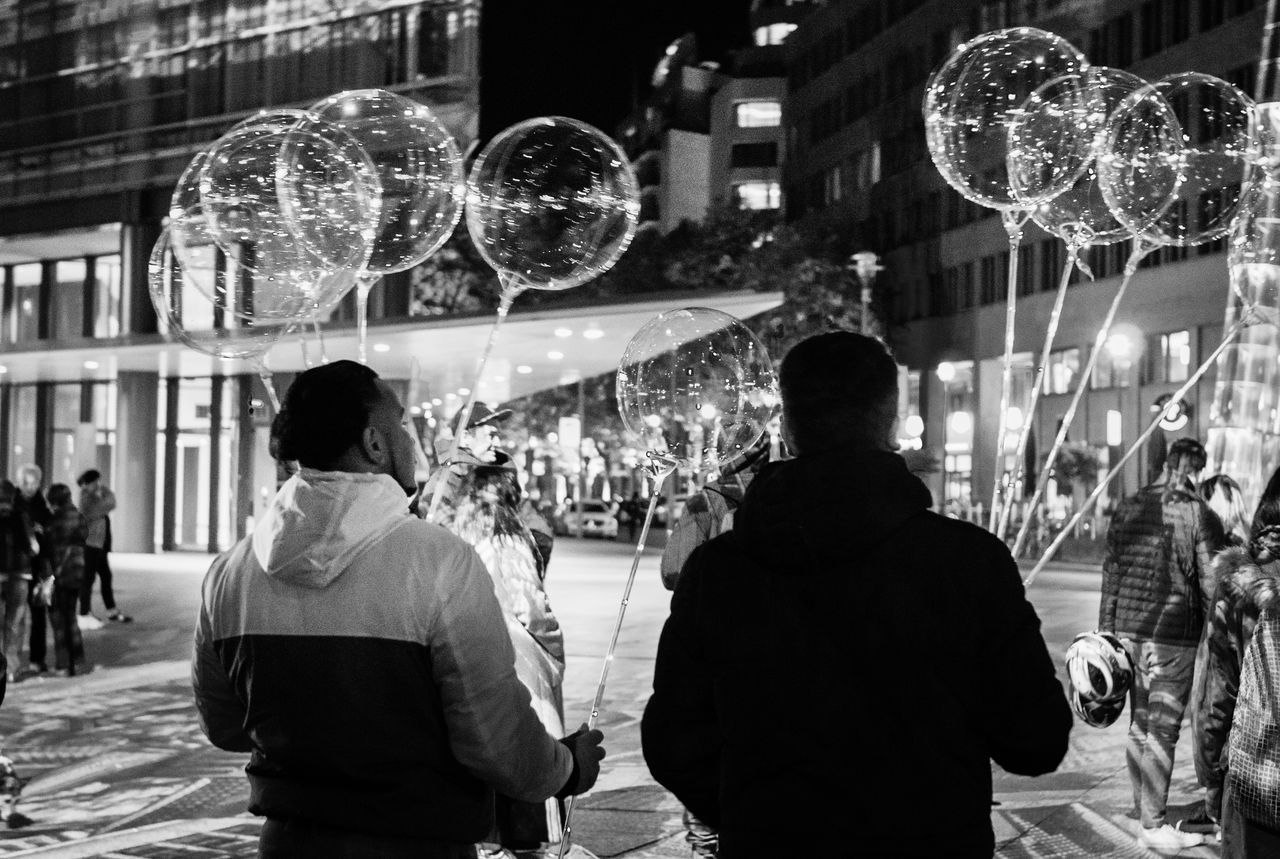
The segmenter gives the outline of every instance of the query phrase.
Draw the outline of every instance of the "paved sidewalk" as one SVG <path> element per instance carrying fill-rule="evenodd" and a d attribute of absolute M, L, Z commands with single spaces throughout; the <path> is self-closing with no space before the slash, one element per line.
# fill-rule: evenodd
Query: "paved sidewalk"
<path fill-rule="evenodd" d="M 200 577 L 209 559 L 200 556 L 152 558 L 116 557 L 118 588 L 139 622 L 87 634 L 88 650 L 109 663 L 82 678 L 30 680 L 13 687 L 0 713 L 2 746 L 30 781 L 20 807 L 36 824 L 21 830 L 0 830 L 0 857 L 148 857 L 152 859 L 254 857 L 259 822 L 245 813 L 244 757 L 212 749 L 199 731 L 190 694 L 187 660 L 174 642 L 187 641 Z M 664 859 L 690 856 L 681 832 L 679 803 L 650 779 L 639 749 L 639 719 L 651 685 L 654 649 L 668 598 L 657 583 L 656 554 L 644 558 L 612 672 L 601 723 L 609 752 L 597 789 L 580 800 L 575 816 L 575 841 L 601 858 Z M 1068 757 L 1058 773 L 1035 780 L 993 772 L 997 804 L 992 817 L 1001 857 L 1153 857 L 1134 844 L 1137 823 L 1123 814 L 1131 805 L 1123 752 L 1127 720 L 1102 732 L 1076 724 Z M 562 540 L 553 569 L 552 595 L 568 634 L 570 672 L 566 682 L 566 713 L 571 724 L 588 711 L 631 552 L 613 544 L 586 547 Z M 1096 610 L 1096 588 L 1083 576 L 1048 572 L 1032 591 L 1055 654 Z M 1189 731 L 1183 729 L 1170 803 L 1173 818 L 1190 815 L 1200 796 L 1191 766 Z M 928 773 L 921 773 L 920 795 L 885 799 L 918 805 L 922 827 L 929 825 Z M 161 598 L 179 624 L 148 623 L 146 614 L 158 612 Z M 1183 852 L 1188 857 L 1216 857 L 1216 846 Z"/>

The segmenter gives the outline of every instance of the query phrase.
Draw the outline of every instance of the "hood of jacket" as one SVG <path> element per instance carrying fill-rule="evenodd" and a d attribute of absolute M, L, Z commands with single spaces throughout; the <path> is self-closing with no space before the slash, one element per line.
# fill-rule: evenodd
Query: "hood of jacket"
<path fill-rule="evenodd" d="M 767 465 L 753 479 L 733 523 L 748 552 L 773 569 L 819 570 L 832 563 L 841 563 L 895 539 L 895 532 L 909 519 L 931 508 L 932 498 L 924 484 L 908 470 L 902 457 L 892 452 L 866 449 L 803 457 Z"/>
<path fill-rule="evenodd" d="M 319 589 L 326 587 L 335 580 L 369 547 L 410 516 L 405 492 L 390 475 L 320 471 L 304 468 L 283 484 L 263 518 L 255 527 L 252 536 L 252 549 L 257 560 L 268 575 L 288 583 Z"/>

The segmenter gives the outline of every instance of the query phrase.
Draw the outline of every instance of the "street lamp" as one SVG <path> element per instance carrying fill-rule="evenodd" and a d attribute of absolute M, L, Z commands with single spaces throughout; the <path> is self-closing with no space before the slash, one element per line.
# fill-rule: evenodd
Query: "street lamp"
<path fill-rule="evenodd" d="M 860 303 L 859 332 L 865 334 L 869 332 L 868 316 L 871 303 L 871 291 L 877 273 L 885 269 L 880 265 L 878 255 L 870 251 L 863 251 L 850 255 L 850 267 L 858 277 L 861 286 L 860 293 Z"/>

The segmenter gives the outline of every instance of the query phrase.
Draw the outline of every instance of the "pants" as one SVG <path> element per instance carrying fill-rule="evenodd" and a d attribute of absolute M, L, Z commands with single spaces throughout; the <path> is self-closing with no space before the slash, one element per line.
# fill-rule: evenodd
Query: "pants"
<path fill-rule="evenodd" d="M 423 839 L 388 836 L 350 831 L 300 819 L 277 820 L 268 818 L 262 829 L 259 844 L 259 859 L 475 859 L 476 853 L 474 845 L 449 844 Z"/>
<path fill-rule="evenodd" d="M 100 581 L 100 587 L 103 603 L 108 612 L 114 611 L 116 607 L 112 587 L 112 574 L 109 564 L 107 550 L 96 547 L 86 546 L 84 550 L 85 558 L 85 573 L 79 595 L 79 614 L 84 615 L 90 614 L 93 586 L 96 576 Z"/>
<path fill-rule="evenodd" d="M 69 674 L 75 674 L 84 661 L 84 650 L 82 636 L 76 617 L 76 609 L 79 596 L 79 588 L 56 586 L 54 590 L 53 603 L 49 610 L 49 616 L 53 628 L 55 652 L 56 668 L 68 670 Z"/>
<path fill-rule="evenodd" d="M 690 811 L 686 808 L 683 813 L 683 822 L 686 829 L 686 841 L 689 845 L 694 857 L 715 857 L 717 852 L 719 838 L 716 830 L 699 819 Z"/>
<path fill-rule="evenodd" d="M 47 656 L 47 628 L 48 610 L 45 606 L 33 603 L 29 599 L 30 619 L 29 648 L 29 664 L 34 665 L 38 664 L 45 665 Z"/>
<path fill-rule="evenodd" d="M 1135 667 L 1135 677 L 1130 696 L 1131 719 L 1126 757 L 1135 802 L 1143 828 L 1157 828 L 1165 824 L 1167 799 L 1173 766 L 1174 752 L 1180 731 L 1182 718 L 1191 693 L 1196 647 L 1192 645 L 1172 645 L 1140 640 L 1126 641 L 1126 648 Z"/>
<path fill-rule="evenodd" d="M 1228 787 L 1224 794 L 1222 806 L 1222 828 L 1221 859 L 1270 859 L 1280 855 L 1280 832 L 1249 821 L 1242 817 L 1236 809 L 1231 789 Z"/>
<path fill-rule="evenodd" d="M 21 669 L 21 652 L 27 641 L 27 623 L 29 615 L 29 600 L 30 581 L 15 574 L 11 574 L 3 577 L 3 582 L 0 586 L 0 598 L 3 602 L 3 649 L 8 665 L 8 671 L 14 673 Z"/>

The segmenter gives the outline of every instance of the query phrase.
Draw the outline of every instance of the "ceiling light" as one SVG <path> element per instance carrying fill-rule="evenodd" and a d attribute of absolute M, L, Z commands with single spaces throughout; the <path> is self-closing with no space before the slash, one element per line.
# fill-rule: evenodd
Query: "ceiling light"
<path fill-rule="evenodd" d="M 83 368 L 90 370 L 94 370 L 98 369 L 100 365 L 98 361 L 92 360 L 87 360 L 83 362 Z"/>
<path fill-rule="evenodd" d="M 565 327 L 555 328 L 554 334 L 557 338 L 567 338 L 573 335 L 573 330 Z"/>
<path fill-rule="evenodd" d="M 438 398 L 432 398 L 431 403 L 434 406 L 438 406 L 442 405 L 442 399 L 437 397 Z"/>
<path fill-rule="evenodd" d="M 564 358 L 564 354 L 562 352 L 553 350 L 547 353 L 547 359 L 554 361 L 558 361 Z"/>
<path fill-rule="evenodd" d="M 391 349 L 390 345 L 385 343 L 375 343 L 372 347 L 373 351 L 381 353 L 385 353 L 390 351 Z"/>
<path fill-rule="evenodd" d="M 528 365 L 519 365 L 515 368 L 517 373 L 526 375 L 532 373 L 532 367 Z"/>
<path fill-rule="evenodd" d="M 606 335 L 603 330 L 596 328 L 591 329 L 588 329 L 583 332 L 583 337 L 590 340 L 594 340 L 602 338 Z"/>
<path fill-rule="evenodd" d="M 471 389 L 467 387 L 460 387 L 458 390 L 458 394 L 461 396 L 467 396 L 471 393 Z"/>
<path fill-rule="evenodd" d="M 8 372 L 7 367 L 8 366 L 0 365 L 0 374 L 3 374 Z"/>
<path fill-rule="evenodd" d="M 453 392 L 447 392 L 445 398 L 449 400 L 457 399 L 457 395 Z"/>
<path fill-rule="evenodd" d="M 422 408 L 418 406 L 412 406 L 410 410 L 411 414 L 416 415 L 420 415 L 422 412 Z"/>

